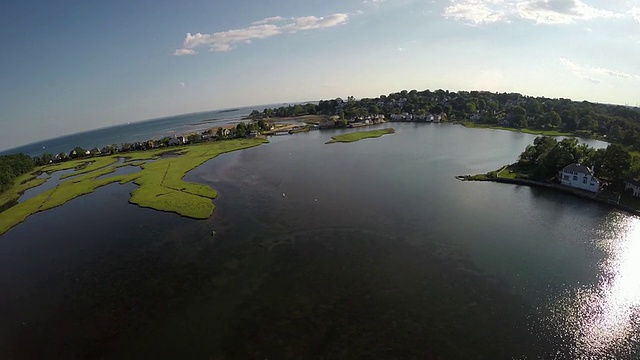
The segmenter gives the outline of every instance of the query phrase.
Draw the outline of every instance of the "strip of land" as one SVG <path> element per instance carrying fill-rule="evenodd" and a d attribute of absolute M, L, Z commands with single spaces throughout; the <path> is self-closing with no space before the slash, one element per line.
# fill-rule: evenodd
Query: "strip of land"
<path fill-rule="evenodd" d="M 131 195 L 129 202 L 147 208 L 176 213 L 183 216 L 198 219 L 205 219 L 211 216 L 215 208 L 212 200 L 217 196 L 217 192 L 206 185 L 187 182 L 182 180 L 186 173 L 218 155 L 228 152 L 257 146 L 267 142 L 263 139 L 240 139 L 199 144 L 172 150 L 181 156 L 161 157 L 167 150 L 148 151 L 127 153 L 126 157 L 122 155 L 114 155 L 93 159 L 77 160 L 59 164 L 40 167 L 30 174 L 26 174 L 19 178 L 16 186 L 0 196 L 0 208 L 7 207 L 0 215 L 0 235 L 20 223 L 33 214 L 60 206 L 77 197 L 94 192 L 97 188 L 114 183 L 124 184 L 132 182 L 139 186 Z M 69 175 L 75 177 L 62 182 L 56 187 L 20 203 L 15 204 L 23 192 L 44 183 L 47 179 L 37 179 L 37 173 L 61 171 L 67 169 L 79 169 Z M 132 164 L 141 165 L 142 170 L 133 174 L 100 177 L 114 172 L 117 167 Z M 121 157 L 127 158 L 124 164 L 115 165 Z M 141 164 L 140 161 L 151 159 L 156 161 Z"/>
<path fill-rule="evenodd" d="M 621 194 L 611 190 L 605 190 L 595 193 L 547 181 L 539 181 L 523 178 L 523 174 L 517 164 L 511 164 L 494 171 L 483 174 L 456 176 L 456 179 L 463 181 L 469 181 L 492 182 L 543 188 L 559 191 L 567 193 L 590 200 L 611 206 L 620 210 L 628 212 L 636 215 L 640 215 L 640 199 L 631 198 L 625 194 Z"/>
<path fill-rule="evenodd" d="M 383 136 L 383 135 L 395 133 L 395 129 L 391 128 L 382 129 L 367 131 L 352 132 L 350 133 L 333 136 L 331 140 L 327 144 L 339 142 L 348 143 L 370 138 L 378 138 Z"/>

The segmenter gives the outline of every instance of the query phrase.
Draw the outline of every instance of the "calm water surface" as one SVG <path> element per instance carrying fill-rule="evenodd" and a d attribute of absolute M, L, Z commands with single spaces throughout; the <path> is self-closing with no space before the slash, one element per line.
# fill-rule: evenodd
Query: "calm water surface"
<path fill-rule="evenodd" d="M 5 320 L 0 327 L 0 358 L 125 358 L 138 357 L 239 358 L 461 358 L 632 359 L 638 357 L 640 290 L 640 219 L 561 193 L 512 185 L 455 181 L 455 175 L 485 172 L 512 161 L 535 137 L 526 134 L 466 128 L 443 124 L 392 124 L 397 134 L 350 144 L 324 144 L 335 132 L 314 132 L 274 138 L 265 146 L 223 155 L 188 173 L 186 180 L 209 184 L 220 192 L 214 217 L 202 222 L 128 205 L 126 196 L 135 186 L 110 185 L 59 208 L 33 216 L 0 238 L 0 312 Z"/>

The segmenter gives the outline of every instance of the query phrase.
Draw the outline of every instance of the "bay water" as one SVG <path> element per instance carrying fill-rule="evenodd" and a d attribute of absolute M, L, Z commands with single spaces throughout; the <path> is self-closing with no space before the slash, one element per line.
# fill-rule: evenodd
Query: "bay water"
<path fill-rule="evenodd" d="M 320 131 L 271 138 L 269 145 L 221 155 L 187 174 L 185 180 L 206 184 L 219 191 L 214 214 L 209 220 L 193 220 L 127 204 L 128 195 L 136 186 L 112 184 L 55 209 L 34 215 L 0 237 L 0 315 L 0 358 L 130 358 L 134 357 L 239 358 L 320 358 L 567 359 L 636 359 L 639 353 L 640 265 L 640 218 L 560 192 L 503 184 L 458 181 L 453 176 L 486 172 L 513 161 L 536 136 L 512 132 L 466 128 L 454 125 L 394 123 L 395 134 L 348 144 L 324 144 L 334 135 L 351 130 Z M 586 140 L 591 146 L 602 147 L 604 143 Z"/>

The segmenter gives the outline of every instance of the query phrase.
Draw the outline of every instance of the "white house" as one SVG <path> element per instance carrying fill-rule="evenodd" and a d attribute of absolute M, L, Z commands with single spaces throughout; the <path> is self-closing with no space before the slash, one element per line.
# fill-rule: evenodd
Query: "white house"
<path fill-rule="evenodd" d="M 627 179 L 629 180 L 625 180 L 625 192 L 629 193 L 635 197 L 640 197 L 640 181 L 632 179 Z"/>
<path fill-rule="evenodd" d="M 596 193 L 600 190 L 601 182 L 593 174 L 592 169 L 582 165 L 573 163 L 567 166 L 558 174 L 562 184 L 568 186 Z"/>
<path fill-rule="evenodd" d="M 400 114 L 392 114 L 391 117 L 391 121 L 400 121 L 404 120 L 404 115 Z"/>

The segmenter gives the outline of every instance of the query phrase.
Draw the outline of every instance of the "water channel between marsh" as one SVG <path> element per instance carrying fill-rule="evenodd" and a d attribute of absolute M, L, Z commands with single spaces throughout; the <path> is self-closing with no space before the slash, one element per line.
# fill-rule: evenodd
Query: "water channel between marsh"
<path fill-rule="evenodd" d="M 490 358 L 600 358 L 609 355 L 628 359 L 638 355 L 640 277 L 640 219 L 570 195 L 522 186 L 455 181 L 454 175 L 482 173 L 512 162 L 536 136 L 442 124 L 393 124 L 397 133 L 354 143 L 324 145 L 334 135 L 351 130 L 312 132 L 272 138 L 269 145 L 224 154 L 189 172 L 184 180 L 208 184 L 219 192 L 213 217 L 200 222 L 127 204 L 128 195 L 136 186 L 111 184 L 58 208 L 33 215 L 0 237 L 0 340 L 0 358 L 80 357 L 295 358 Z M 587 141 L 600 148 L 604 143 Z"/>

